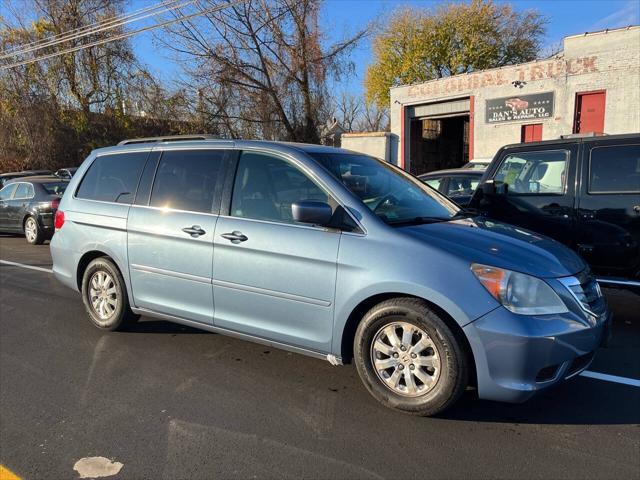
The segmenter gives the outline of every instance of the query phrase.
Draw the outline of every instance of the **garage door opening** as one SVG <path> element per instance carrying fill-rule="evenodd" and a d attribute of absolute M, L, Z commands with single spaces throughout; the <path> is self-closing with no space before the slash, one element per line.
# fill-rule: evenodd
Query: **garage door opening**
<path fill-rule="evenodd" d="M 410 160 L 409 169 L 412 174 L 418 175 L 432 171 L 451 168 L 459 168 L 469 161 L 469 134 L 470 118 L 468 114 L 438 118 L 411 119 L 409 156 Z"/>

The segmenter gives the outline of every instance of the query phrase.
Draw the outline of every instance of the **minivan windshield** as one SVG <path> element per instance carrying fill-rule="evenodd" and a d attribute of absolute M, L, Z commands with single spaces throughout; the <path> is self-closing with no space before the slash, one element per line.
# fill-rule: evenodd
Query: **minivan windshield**
<path fill-rule="evenodd" d="M 462 214 L 462 209 L 430 187 L 400 169 L 380 160 L 364 155 L 347 153 L 309 152 L 308 154 L 326 168 L 365 204 L 371 211 L 388 224 L 395 225 L 427 223 L 450 220 Z"/>

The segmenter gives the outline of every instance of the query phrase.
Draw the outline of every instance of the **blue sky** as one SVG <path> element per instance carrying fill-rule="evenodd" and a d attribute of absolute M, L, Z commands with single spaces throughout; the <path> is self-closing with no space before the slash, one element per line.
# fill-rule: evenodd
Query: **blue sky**
<path fill-rule="evenodd" d="M 640 23 L 640 0 L 518 0 L 510 2 L 519 10 L 535 9 L 549 19 L 545 41 L 546 46 L 557 44 L 564 36 L 609 28 L 613 28 Z M 393 9 L 402 6 L 425 8 L 436 6 L 439 2 L 431 0 L 396 1 L 392 0 L 325 0 L 321 16 L 321 25 L 329 39 L 339 37 L 362 28 L 371 22 L 383 22 Z M 180 73 L 179 66 L 172 62 L 168 55 L 154 46 L 152 33 L 147 32 L 133 38 L 132 43 L 139 56 L 156 73 L 166 80 L 170 80 Z M 362 90 L 362 84 L 366 67 L 371 60 L 370 40 L 365 40 L 353 53 L 352 60 L 356 66 L 354 78 L 342 83 L 339 87 L 359 95 Z M 158 0 L 133 0 L 129 6 L 129 10 L 135 10 L 155 3 Z"/>

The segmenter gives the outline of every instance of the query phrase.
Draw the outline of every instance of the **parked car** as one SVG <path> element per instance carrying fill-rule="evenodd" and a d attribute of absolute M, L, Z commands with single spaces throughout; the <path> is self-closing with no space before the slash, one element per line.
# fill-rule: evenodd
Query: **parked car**
<path fill-rule="evenodd" d="M 440 412 L 454 403 L 470 383 L 476 384 L 480 398 L 517 402 L 579 373 L 589 365 L 608 328 L 610 316 L 607 305 L 583 260 L 571 250 L 548 238 L 498 222 L 469 217 L 455 203 L 397 167 L 365 155 L 331 147 L 273 142 L 213 140 L 126 142 L 92 152 L 72 179 L 55 216 L 56 233 L 50 243 L 55 277 L 81 294 L 91 323 L 102 330 L 117 330 L 143 314 L 327 359 L 335 365 L 353 360 L 366 389 L 382 404 L 407 413 L 428 415 Z"/>
<path fill-rule="evenodd" d="M 623 287 L 636 291 L 640 290 L 640 134 L 563 139 L 506 146 L 499 150 L 470 204 L 486 216 L 550 236 L 574 249 L 586 260 L 602 285 Z"/>
<path fill-rule="evenodd" d="M 31 176 L 39 176 L 50 175 L 53 173 L 48 170 L 29 170 L 25 171 L 15 172 L 11 172 L 0 174 L 0 188 L 1 188 L 12 179 Z"/>
<path fill-rule="evenodd" d="M 441 170 L 428 173 L 418 176 L 418 178 L 428 185 L 434 188 L 455 201 L 458 205 L 465 206 L 469 203 L 484 173 L 482 170 L 475 169 L 451 169 L 447 170 Z"/>
<path fill-rule="evenodd" d="M 66 168 L 62 168 L 56 171 L 54 174 L 57 177 L 65 179 L 71 179 L 77 170 L 77 167 L 68 167 Z"/>
<path fill-rule="evenodd" d="M 489 166 L 491 162 L 491 158 L 483 158 L 477 159 L 472 160 L 460 168 L 469 170 L 468 169 L 484 171 Z"/>
<path fill-rule="evenodd" d="M 0 231 L 7 233 L 23 233 L 28 243 L 33 244 L 42 244 L 46 239 L 50 239 L 54 232 L 53 220 L 61 198 L 67 186 L 68 182 L 52 176 L 34 176 L 9 180 L 0 191 Z"/>

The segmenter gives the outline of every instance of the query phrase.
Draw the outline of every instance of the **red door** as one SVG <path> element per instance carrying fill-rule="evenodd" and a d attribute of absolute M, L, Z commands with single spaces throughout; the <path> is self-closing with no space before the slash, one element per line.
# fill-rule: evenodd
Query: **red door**
<path fill-rule="evenodd" d="M 543 124 L 529 124 L 521 126 L 521 142 L 526 143 L 540 141 L 542 140 L 542 130 Z"/>
<path fill-rule="evenodd" d="M 578 93 L 576 96 L 576 111 L 574 125 L 574 133 L 588 133 L 592 132 L 600 134 L 604 132 L 605 95 L 605 91 Z"/>

